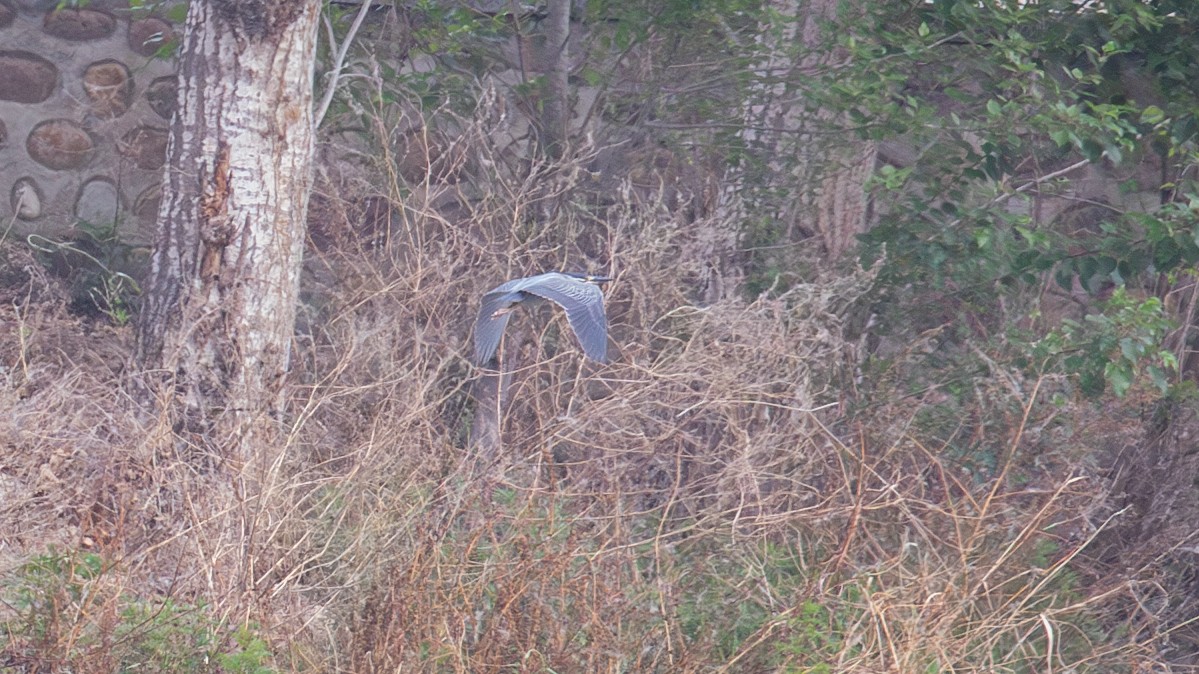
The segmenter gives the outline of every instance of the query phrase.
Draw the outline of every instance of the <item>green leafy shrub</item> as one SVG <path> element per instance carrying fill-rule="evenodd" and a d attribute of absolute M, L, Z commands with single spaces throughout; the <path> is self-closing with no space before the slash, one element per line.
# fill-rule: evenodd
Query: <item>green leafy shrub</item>
<path fill-rule="evenodd" d="M 0 592 L 8 611 L 0 616 L 0 657 L 38 671 L 46 667 L 77 669 L 84 664 L 96 671 L 96 663 L 105 663 L 101 669 L 124 672 L 145 671 L 186 674 L 224 671 L 239 674 L 269 674 L 272 656 L 265 642 L 250 627 L 240 627 L 228 640 L 227 631 L 203 603 L 187 604 L 168 598 L 142 598 L 125 590 L 120 572 L 95 552 L 51 549 L 23 564 L 0 581 Z"/>
<path fill-rule="evenodd" d="M 1179 366 L 1173 354 L 1160 345 L 1174 324 L 1165 313 L 1162 302 L 1156 296 L 1137 300 L 1122 288 L 1117 288 L 1100 313 L 1089 314 L 1082 321 L 1064 320 L 1061 328 L 1053 331 L 1037 344 L 1034 353 L 1039 361 L 1058 361 L 1067 372 L 1077 376 L 1079 385 L 1085 394 L 1093 396 L 1100 394 L 1108 387 L 1118 396 L 1123 396 L 1143 375 L 1164 394 L 1169 384 L 1169 373 Z"/>

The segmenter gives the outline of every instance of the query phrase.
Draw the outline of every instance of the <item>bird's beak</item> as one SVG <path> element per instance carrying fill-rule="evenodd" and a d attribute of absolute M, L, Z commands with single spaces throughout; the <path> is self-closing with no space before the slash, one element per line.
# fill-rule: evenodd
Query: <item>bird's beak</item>
<path fill-rule="evenodd" d="M 587 276 L 585 279 L 588 283 L 601 284 L 609 282 L 614 278 L 605 276 Z"/>

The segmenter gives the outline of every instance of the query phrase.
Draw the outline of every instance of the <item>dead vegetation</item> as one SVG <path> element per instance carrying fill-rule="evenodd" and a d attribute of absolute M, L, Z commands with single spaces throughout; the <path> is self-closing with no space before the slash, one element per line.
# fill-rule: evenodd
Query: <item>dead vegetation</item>
<path fill-rule="evenodd" d="M 720 222 L 676 222 L 646 191 L 616 190 L 599 202 L 582 200 L 583 165 L 504 170 L 484 178 L 469 165 L 503 165 L 480 132 L 463 134 L 455 181 L 393 179 L 383 194 L 338 175 L 324 179 L 317 226 L 330 235 L 310 256 L 296 342 L 290 414 L 255 494 L 225 505 L 203 502 L 205 480 L 219 479 L 180 447 L 202 447 L 132 402 L 128 371 L 129 331 L 71 317 L 56 286 L 19 242 L 6 242 L 0 433 L 1 666 L 15 671 L 646 672 L 1164 672 L 1170 635 L 1157 619 L 1151 564 L 1125 569 L 1088 560 L 1088 548 L 1117 518 L 1105 482 L 1085 459 L 1086 432 L 1065 433 L 1064 411 L 1045 402 L 1044 383 L 993 362 L 993 377 L 949 402 L 940 390 L 910 391 L 899 371 L 920 366 L 921 344 L 910 345 L 865 387 L 860 339 L 845 326 L 874 281 L 870 271 L 820 279 L 755 299 L 695 300 L 694 282 L 705 263 L 691 243 Z M 476 297 L 502 278 L 556 268 L 589 268 L 617 275 L 608 297 L 614 363 L 602 367 L 582 361 L 561 318 L 547 311 L 521 315 L 509 330 L 503 364 L 512 373 L 499 466 L 483 466 L 467 444 L 472 414 L 468 336 Z M 210 520 L 221 506 L 242 514 L 248 545 L 213 533 Z M 229 566 L 245 570 L 237 592 L 215 580 Z"/>

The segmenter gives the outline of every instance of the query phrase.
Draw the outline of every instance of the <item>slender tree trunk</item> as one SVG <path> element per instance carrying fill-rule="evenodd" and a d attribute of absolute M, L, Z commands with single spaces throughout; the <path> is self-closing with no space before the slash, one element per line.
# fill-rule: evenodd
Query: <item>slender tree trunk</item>
<path fill-rule="evenodd" d="M 274 480 L 283 443 L 279 421 L 294 323 L 314 151 L 312 114 L 316 32 L 320 0 L 191 0 L 180 53 L 177 111 L 172 121 L 158 228 L 138 335 L 137 358 L 148 373 L 161 373 L 167 385 L 160 397 L 176 417 L 181 436 L 163 465 L 179 467 L 179 477 L 167 485 L 182 492 L 176 500 L 187 505 L 175 514 L 190 535 L 179 539 L 190 546 L 210 595 L 248 612 L 265 596 L 270 583 Z"/>
<path fill-rule="evenodd" d="M 288 367 L 313 161 L 312 95 L 319 0 L 191 0 L 180 54 L 177 111 L 172 122 L 159 223 L 139 328 L 137 357 L 142 366 L 173 377 L 174 392 L 183 409 L 185 428 L 207 432 L 218 419 L 239 426 L 277 417 L 281 407 L 283 379 Z M 226 447 L 227 454 L 244 448 Z"/>
<path fill-rule="evenodd" d="M 865 183 L 873 171 L 877 152 L 875 144 L 828 132 L 841 124 L 835 112 L 811 109 L 803 104 L 803 87 L 797 84 L 837 66 L 848 57 L 844 50 L 831 48 L 834 42 L 825 32 L 829 23 L 845 24 L 845 12 L 861 12 L 835 0 L 772 0 L 768 3 L 776 15 L 790 19 L 777 24 L 777 30 L 760 31 L 757 46 L 761 57 L 755 69 L 759 84 L 753 87 L 743 116 L 746 124 L 740 135 L 747 149 L 763 158 L 772 179 L 786 184 L 790 199 L 774 205 L 771 216 L 784 223 L 790 238 L 816 237 L 830 258 L 837 258 L 851 250 L 870 222 Z M 719 222 L 742 223 L 752 205 L 745 203 L 746 177 L 738 172 L 727 174 L 719 205 Z"/>
<path fill-rule="evenodd" d="M 789 94 L 789 78 L 782 75 L 794 69 L 796 63 L 795 44 L 798 33 L 798 22 L 792 18 L 799 10 L 797 0 L 770 0 L 768 4 L 775 14 L 785 19 L 773 30 L 758 30 L 755 43 L 759 57 L 753 68 L 753 80 L 741 112 L 742 126 L 738 133 L 739 140 L 748 151 L 761 157 L 768 171 L 766 180 L 783 182 L 790 174 L 786 140 L 789 130 L 798 124 L 795 101 Z M 737 293 L 744 273 L 735 259 L 742 228 L 754 207 L 761 208 L 761 203 L 753 204 L 752 187 L 763 187 L 764 178 L 746 175 L 746 166 L 729 167 L 724 175 L 714 218 L 703 224 L 698 240 L 704 243 L 704 256 L 708 261 L 701 271 L 705 302 L 712 302 Z"/>
<path fill-rule="evenodd" d="M 877 144 L 849 137 L 848 133 L 833 134 L 821 133 L 836 128 L 841 120 L 827 109 L 799 118 L 800 140 L 799 182 L 803 186 L 788 218 L 798 232 L 818 236 L 826 253 L 834 259 L 856 248 L 858 235 L 864 233 L 869 225 L 869 204 L 865 184 L 873 172 L 877 156 Z M 805 4 L 801 12 L 800 40 L 805 52 L 798 64 L 800 71 L 821 71 L 831 68 L 848 57 L 843 49 L 829 49 L 832 42 L 825 33 L 830 22 L 845 26 L 848 16 L 861 15 L 861 9 L 832 0 L 813 0 Z"/>
<path fill-rule="evenodd" d="M 559 159 L 564 155 L 567 144 L 572 112 L 569 84 L 570 60 L 569 45 L 571 0 L 549 0 L 542 57 L 542 68 L 546 78 L 545 94 L 541 117 L 542 144 L 546 155 L 552 159 Z"/>

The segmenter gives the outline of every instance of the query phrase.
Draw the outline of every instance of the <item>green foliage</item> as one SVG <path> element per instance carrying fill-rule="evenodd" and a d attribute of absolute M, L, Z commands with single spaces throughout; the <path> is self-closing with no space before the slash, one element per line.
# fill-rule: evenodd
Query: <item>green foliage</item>
<path fill-rule="evenodd" d="M 1166 129 L 1174 114 L 1189 118 L 1193 113 L 1194 87 L 1188 87 L 1187 105 L 1167 111 L 1155 104 L 1141 104 L 1115 92 L 1121 72 L 1132 66 L 1128 56 L 1156 46 L 1152 30 L 1167 20 L 1163 13 L 1151 21 L 1143 4 L 1135 3 L 1141 16 L 1134 24 L 1149 32 L 1115 33 L 1110 29 L 1094 34 L 1095 23 L 1109 20 L 1100 12 L 1093 13 L 1075 4 L 995 5 L 968 6 L 962 2 L 931 3 L 913 34 L 900 28 L 880 29 L 880 45 L 858 48 L 859 59 L 885 54 L 894 58 L 869 62 L 869 71 L 852 78 L 851 82 L 896 82 L 911 74 L 912 57 L 920 57 L 919 88 L 941 91 L 951 100 L 967 104 L 978 98 L 970 90 L 985 82 L 983 91 L 994 92 L 981 108 L 950 104 L 948 113 L 919 96 L 904 96 L 902 107 L 880 106 L 876 94 L 857 101 L 828 99 L 838 107 L 870 111 L 870 116 L 892 133 L 922 133 L 930 143 L 924 155 L 927 171 L 917 171 L 918 185 L 925 186 L 924 201 L 943 194 L 956 202 L 965 194 L 927 189 L 927 183 L 963 178 L 982 187 L 1007 179 L 1017 162 L 1054 149 L 1044 142 L 1050 139 L 1059 150 L 1072 151 L 1091 161 L 1109 160 L 1118 164 L 1150 136 L 1189 138 L 1194 132 L 1171 136 Z M 1193 59 L 1170 57 L 1173 67 L 1193 68 Z M 849 92 L 857 98 L 870 92 L 859 83 Z M 967 143 L 960 130 L 982 139 L 979 143 Z M 937 150 L 944 147 L 958 147 L 959 157 Z M 1117 17 L 1114 23 L 1127 29 L 1127 21 Z M 1123 35 L 1126 42 L 1111 39 Z"/>
<path fill-rule="evenodd" d="M 463 55 L 476 40 L 486 41 L 501 40 L 511 34 L 511 27 L 501 12 L 491 16 L 472 10 L 465 6 L 428 0 L 418 0 L 414 8 L 416 29 L 413 33 L 414 43 L 419 52 L 431 55 Z"/>
<path fill-rule="evenodd" d="M 1189 169 L 1199 157 L 1195 123 L 1199 102 L 1199 45 L 1182 37 L 1199 27 L 1199 4 L 1111 0 L 1101 2 L 979 3 L 938 0 L 913 9 L 878 8 L 875 24 L 848 43 L 854 63 L 819 94 L 819 104 L 847 112 L 862 137 L 901 140 L 918 149 L 914 165 L 880 170 L 870 185 L 880 212 L 879 225 L 863 238 L 863 258 L 867 264 L 885 256 L 880 307 L 900 310 L 883 316 L 884 328 L 919 331 L 968 315 L 976 330 L 958 337 L 977 340 L 979 328 L 1001 334 L 1006 321 L 1023 320 L 1039 291 L 1054 282 L 1067 294 L 1086 291 L 1089 315 L 1081 321 L 1065 319 L 1048 334 L 1006 332 L 1018 348 L 1077 377 L 1081 390 L 1092 396 L 1107 390 L 1122 396 L 1143 376 L 1164 391 L 1174 359 L 1162 345 L 1170 326 L 1165 308 L 1155 299 L 1133 299 L 1157 276 L 1177 274 L 1199 262 L 1198 186 Z M 1087 163 L 1103 173 L 1146 164 L 1150 156 L 1163 167 L 1158 186 L 1130 180 L 1124 191 L 1159 192 L 1159 203 L 1142 209 L 1134 201 L 1094 202 L 1089 220 L 1077 228 L 1041 219 L 1038 200 L 1054 194 Z"/>
<path fill-rule="evenodd" d="M 833 611 L 812 600 L 805 600 L 796 614 L 787 621 L 790 636 L 777 645 L 777 652 L 787 658 L 788 664 L 784 672 L 799 674 L 834 674 L 837 655 L 845 648 L 845 635 L 851 632 L 850 622 L 856 616 L 849 610 Z"/>
<path fill-rule="evenodd" d="M 103 662 L 111 663 L 113 671 L 148 671 L 186 674 L 222 671 L 243 674 L 270 674 L 271 654 L 265 642 L 252 630 L 244 626 L 233 635 L 234 644 L 224 643 L 223 628 L 202 603 L 188 604 L 169 599 L 147 599 L 125 592 L 118 583 L 120 574 L 96 552 L 51 549 L 35 557 L 0 579 L 0 596 L 12 613 L 0 620 L 0 653 L 18 662 L 63 665 Z"/>
<path fill-rule="evenodd" d="M 47 554 L 34 558 L 17 569 L 14 583 L 6 584 L 9 603 L 19 617 L 8 624 L 7 633 L 20 632 L 37 643 L 49 643 L 57 640 L 64 616 L 77 616 L 95 599 L 90 586 L 103 572 L 102 558 L 98 554 L 61 552 L 51 549 Z"/>
<path fill-rule="evenodd" d="M 623 52 L 656 36 L 675 38 L 685 35 L 697 37 L 696 31 L 716 31 L 722 29 L 745 27 L 756 23 L 755 19 L 764 11 L 761 3 L 754 0 L 667 0 L 653 3 L 626 2 L 621 0 L 591 0 L 587 5 L 587 21 L 598 27 L 607 27 L 602 31 L 603 47 L 619 52 Z M 763 23 L 767 27 L 777 28 L 789 18 L 777 17 L 777 21 Z"/>
<path fill-rule="evenodd" d="M 771 597 L 789 597 L 801 594 L 809 581 L 799 562 L 800 551 L 790 547 L 766 542 L 747 550 L 715 550 L 706 546 L 682 547 L 676 563 L 681 576 L 677 590 L 681 599 L 675 612 L 684 637 L 691 642 L 713 642 L 720 657 L 731 658 L 748 645 L 757 643 L 752 639 L 779 613 L 779 607 L 771 603 Z M 839 626 L 843 617 L 806 600 L 799 614 L 788 618 L 785 623 L 792 637 L 783 642 L 769 641 L 765 658 L 777 662 L 782 661 L 820 663 L 833 658 L 841 649 Z"/>
<path fill-rule="evenodd" d="M 234 636 L 238 648 L 232 652 L 216 654 L 217 660 L 223 669 L 230 674 L 271 674 L 276 671 L 269 666 L 272 656 L 265 641 L 248 627 L 244 626 L 238 629 Z"/>
<path fill-rule="evenodd" d="M 141 290 L 133 275 L 147 253 L 146 249 L 129 245 L 119 237 L 116 223 L 97 225 L 81 221 L 77 224 L 78 236 L 72 240 L 55 241 L 36 234 L 27 237 L 28 244 L 36 250 L 47 267 L 69 280 L 71 285 L 72 310 L 80 314 L 100 313 L 116 325 L 125 325 L 131 320 L 136 302 Z"/>
<path fill-rule="evenodd" d="M 128 650 L 122 659 L 127 669 L 150 667 L 159 672 L 209 672 L 211 655 L 219 650 L 215 628 L 203 605 L 192 606 L 166 599 L 158 603 L 135 601 L 128 603 L 121 612 L 121 620 L 114 631 L 118 642 L 126 644 Z"/>
<path fill-rule="evenodd" d="M 337 79 L 339 89 L 324 120 L 339 130 L 361 133 L 373 143 L 381 121 L 385 128 L 407 128 L 413 122 L 402 118 L 413 105 L 422 110 L 432 112 L 446 107 L 457 114 L 469 114 L 478 103 L 475 97 L 477 80 L 495 64 L 484 56 L 512 35 L 512 27 L 500 17 L 490 17 L 463 7 L 429 0 L 422 0 L 405 9 L 406 25 L 400 28 L 385 22 L 386 32 L 369 45 L 371 60 L 375 68 L 371 73 Z M 322 37 L 333 37 L 333 42 L 321 40 L 318 61 L 331 70 L 334 55 L 343 41 L 352 38 L 347 34 L 358 11 L 358 6 L 327 3 L 324 8 L 330 30 L 322 32 Z M 427 56 L 437 59 L 439 67 L 412 67 L 412 58 Z M 380 58 L 374 53 L 383 44 L 391 53 L 389 57 Z M 351 46 L 357 48 L 367 41 L 359 34 Z"/>
<path fill-rule="evenodd" d="M 1108 385 L 1117 396 L 1123 396 L 1143 375 L 1164 394 L 1169 384 L 1169 372 L 1177 368 L 1177 362 L 1172 353 L 1161 347 L 1162 340 L 1174 324 L 1165 314 L 1161 301 L 1154 297 L 1137 300 L 1120 287 L 1106 304 L 1102 313 L 1089 314 L 1083 321 L 1064 320 L 1061 328 L 1050 333 L 1037 345 L 1035 356 L 1044 361 L 1059 360 L 1066 371 L 1076 375 L 1083 393 L 1094 396 L 1102 393 Z"/>

